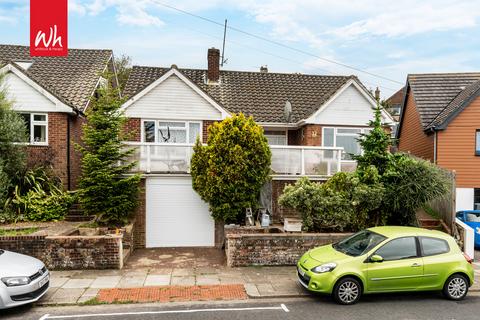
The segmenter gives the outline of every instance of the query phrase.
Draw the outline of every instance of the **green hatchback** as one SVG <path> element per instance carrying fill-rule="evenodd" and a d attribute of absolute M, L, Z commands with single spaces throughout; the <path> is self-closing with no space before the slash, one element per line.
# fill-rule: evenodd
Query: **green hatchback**
<path fill-rule="evenodd" d="M 354 304 L 359 300 L 362 294 L 411 291 L 442 291 L 447 298 L 454 300 L 461 300 L 467 295 L 468 289 L 474 282 L 474 272 L 470 258 L 462 253 L 454 239 L 443 232 L 411 227 L 386 226 L 370 228 L 359 232 L 335 244 L 318 247 L 308 251 L 300 259 L 297 264 L 297 271 L 299 282 L 307 289 L 314 292 L 329 294 L 340 304 Z"/>

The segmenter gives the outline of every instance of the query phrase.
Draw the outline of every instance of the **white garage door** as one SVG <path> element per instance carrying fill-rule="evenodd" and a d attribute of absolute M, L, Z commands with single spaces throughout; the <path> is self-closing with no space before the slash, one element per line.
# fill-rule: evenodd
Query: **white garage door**
<path fill-rule="evenodd" d="M 159 177 L 151 177 L 146 179 L 146 247 L 181 247 L 204 246 L 214 246 L 214 221 L 211 217 L 206 203 L 202 201 L 198 194 L 193 190 L 190 177 L 171 177 L 167 178 Z"/>

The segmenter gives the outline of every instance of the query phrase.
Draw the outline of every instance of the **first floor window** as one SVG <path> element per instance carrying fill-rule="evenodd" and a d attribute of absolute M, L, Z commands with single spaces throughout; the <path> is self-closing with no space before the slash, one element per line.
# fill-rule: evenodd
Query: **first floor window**
<path fill-rule="evenodd" d="M 265 131 L 264 134 L 267 139 L 269 145 L 287 145 L 287 136 L 286 131 Z"/>
<path fill-rule="evenodd" d="M 328 147 L 344 147 L 344 152 L 342 156 L 342 160 L 352 160 L 352 155 L 360 155 L 362 151 L 361 147 L 358 140 L 361 134 L 366 134 L 372 129 L 368 128 L 346 128 L 324 127 L 322 137 L 323 137 L 323 141 L 322 145 Z"/>
<path fill-rule="evenodd" d="M 476 140 L 475 147 L 476 145 L 475 150 L 475 154 L 478 156 L 480 156 L 480 129 L 477 129 L 476 131 L 475 142 Z"/>
<path fill-rule="evenodd" d="M 27 135 L 28 143 L 33 144 L 48 144 L 48 114 L 26 113 L 20 113 L 25 123 Z"/>
<path fill-rule="evenodd" d="M 174 121 L 152 120 L 143 120 L 143 136 L 142 138 L 144 142 L 171 143 L 195 143 L 197 137 L 201 137 L 201 122 L 185 121 Z"/>

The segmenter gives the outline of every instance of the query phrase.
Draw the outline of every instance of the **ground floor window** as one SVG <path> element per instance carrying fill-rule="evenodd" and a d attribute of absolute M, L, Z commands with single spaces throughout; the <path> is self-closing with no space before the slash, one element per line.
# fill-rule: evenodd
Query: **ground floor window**
<path fill-rule="evenodd" d="M 27 135 L 28 143 L 32 144 L 41 145 L 48 145 L 48 114 L 32 113 L 20 113 L 25 123 Z"/>
<path fill-rule="evenodd" d="M 142 141 L 145 142 L 170 143 L 187 143 L 191 144 L 196 142 L 197 137 L 201 137 L 201 122 L 195 121 L 175 121 L 153 120 L 143 120 L 142 125 Z"/>
<path fill-rule="evenodd" d="M 360 155 L 362 151 L 361 147 L 358 141 L 360 135 L 368 133 L 372 129 L 368 128 L 355 128 L 333 127 L 323 127 L 322 138 L 322 146 L 331 147 L 344 147 L 344 153 L 342 156 L 342 160 L 352 160 L 352 155 Z"/>
<path fill-rule="evenodd" d="M 265 137 L 267 138 L 269 146 L 270 145 L 287 145 L 287 135 L 286 131 L 270 131 L 268 130 L 264 132 Z"/>
<path fill-rule="evenodd" d="M 474 191 L 474 204 L 473 206 L 474 210 L 480 210 L 480 188 L 475 188 Z"/>

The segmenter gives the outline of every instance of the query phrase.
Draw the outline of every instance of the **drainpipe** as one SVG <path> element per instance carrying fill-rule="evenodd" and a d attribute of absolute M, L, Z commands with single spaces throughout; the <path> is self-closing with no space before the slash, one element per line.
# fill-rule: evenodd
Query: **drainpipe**
<path fill-rule="evenodd" d="M 71 188 L 71 170 L 70 151 L 71 146 L 70 139 L 70 134 L 71 124 L 70 126 L 71 120 L 71 116 L 72 115 L 68 114 L 67 123 L 67 156 L 66 154 L 67 158 L 67 186 L 69 191 Z"/>
<path fill-rule="evenodd" d="M 437 164 L 437 131 L 434 131 L 434 164 Z"/>

